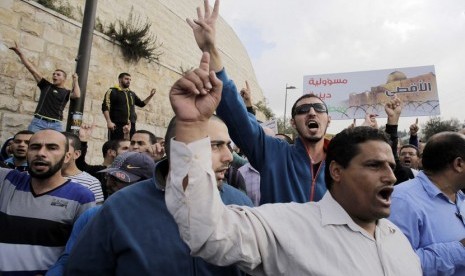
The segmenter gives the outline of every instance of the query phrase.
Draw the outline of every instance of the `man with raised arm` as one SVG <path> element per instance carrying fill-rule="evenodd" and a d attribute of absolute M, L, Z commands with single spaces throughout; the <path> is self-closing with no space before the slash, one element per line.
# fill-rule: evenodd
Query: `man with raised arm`
<path fill-rule="evenodd" d="M 75 99 L 79 98 L 81 93 L 78 81 L 78 76 L 75 72 L 72 76 L 73 79 L 72 90 L 65 89 L 65 83 L 67 75 L 65 71 L 61 69 L 57 69 L 53 72 L 52 79 L 52 83 L 46 80 L 33 64 L 25 57 L 21 50 L 15 42 L 15 46 L 9 48 L 17 54 L 21 61 L 33 76 L 41 92 L 40 93 L 39 101 L 35 110 L 34 117 L 27 129 L 34 132 L 44 129 L 53 129 L 59 131 L 63 131 L 62 127 L 63 111 L 70 98 Z"/>
<path fill-rule="evenodd" d="M 305 203 L 269 204 L 254 208 L 235 206 L 225 206 L 221 201 L 216 185 L 215 174 L 211 167 L 211 150 L 208 134 L 208 122 L 221 99 L 222 83 L 210 69 L 208 53 L 204 53 L 199 68 L 187 74 L 174 84 L 170 92 L 170 101 L 176 116 L 176 136 L 171 140 L 170 153 L 170 170 L 165 198 L 168 209 L 175 219 L 182 237 L 189 247 L 192 255 L 201 257 L 213 264 L 222 265 L 237 264 L 242 270 L 254 275 L 421 275 L 419 260 L 405 237 L 397 227 L 385 219 L 390 214 L 390 197 L 396 179 L 393 172 L 395 163 L 388 137 L 382 131 L 369 127 L 361 127 L 345 130 L 334 137 L 327 150 L 325 176 L 329 191 L 319 202 Z"/>
<path fill-rule="evenodd" d="M 253 167 L 260 172 L 261 180 L 261 203 L 288 202 L 300 202 L 317 201 L 321 199 L 326 191 L 323 171 L 325 167 L 325 149 L 327 142 L 324 137 L 327 128 L 330 122 L 330 117 L 325 103 L 315 95 L 308 94 L 299 98 L 293 105 L 291 124 L 299 134 L 295 144 L 291 145 L 277 138 L 266 135 L 260 125 L 253 116 L 249 116 L 235 85 L 228 77 L 222 63 L 215 39 L 216 33 L 216 23 L 219 13 L 219 0 L 216 1 L 212 12 L 206 0 L 204 6 L 204 15 L 199 7 L 197 10 L 198 20 L 187 19 L 188 24 L 192 27 L 195 39 L 202 52 L 208 52 L 210 56 L 210 68 L 223 83 L 223 95 L 216 113 L 223 119 L 228 127 L 232 140 L 245 154 Z"/>

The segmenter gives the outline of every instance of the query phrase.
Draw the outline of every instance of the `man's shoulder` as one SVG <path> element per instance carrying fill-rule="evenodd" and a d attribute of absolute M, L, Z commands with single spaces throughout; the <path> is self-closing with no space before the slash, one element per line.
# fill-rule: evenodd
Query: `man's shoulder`
<path fill-rule="evenodd" d="M 68 177 L 78 182 L 94 183 L 96 182 L 100 183 L 100 181 L 95 177 L 84 171 L 82 171 L 82 172 L 76 175 Z"/>
<path fill-rule="evenodd" d="M 224 203 L 224 204 L 228 205 L 233 204 L 240 205 L 253 206 L 253 204 L 250 198 L 243 192 L 237 189 L 226 183 L 223 183 L 222 187 L 221 188 L 222 190 L 221 197 Z"/>
<path fill-rule="evenodd" d="M 394 187 L 393 197 L 403 198 L 416 197 L 417 197 L 424 193 L 424 190 L 422 186 L 421 182 L 418 178 L 414 178 L 406 181 L 399 184 Z"/>
<path fill-rule="evenodd" d="M 53 192 L 53 196 L 55 196 L 70 200 L 73 200 L 79 202 L 80 204 L 84 204 L 92 202 L 96 201 L 95 200 L 94 194 L 86 187 L 74 181 L 70 180 L 68 182 L 60 186 L 55 190 Z"/>

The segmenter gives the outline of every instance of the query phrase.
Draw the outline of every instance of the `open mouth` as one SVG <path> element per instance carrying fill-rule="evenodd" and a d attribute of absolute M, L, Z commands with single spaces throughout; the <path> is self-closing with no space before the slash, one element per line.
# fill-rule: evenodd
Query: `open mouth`
<path fill-rule="evenodd" d="M 314 129 L 319 127 L 318 123 L 314 121 L 310 121 L 307 123 L 307 127 L 310 129 Z"/>
<path fill-rule="evenodd" d="M 394 190 L 395 189 L 391 186 L 387 186 L 387 187 L 382 188 L 378 193 L 377 197 L 381 199 L 382 201 L 386 203 L 390 203 L 390 198 Z"/>

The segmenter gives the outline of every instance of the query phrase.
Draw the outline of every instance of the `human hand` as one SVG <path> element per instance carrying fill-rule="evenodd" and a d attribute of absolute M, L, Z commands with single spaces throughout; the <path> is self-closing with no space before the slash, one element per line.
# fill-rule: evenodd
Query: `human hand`
<path fill-rule="evenodd" d="M 72 78 L 74 83 L 75 82 L 78 80 L 78 74 L 77 73 L 73 73 Z"/>
<path fill-rule="evenodd" d="M 108 121 L 110 122 L 107 122 L 107 127 L 109 130 L 114 131 L 116 127 L 116 126 L 112 121 Z"/>
<path fill-rule="evenodd" d="M 249 85 L 248 82 L 249 81 L 245 81 L 246 85 L 246 87 L 241 89 L 240 94 L 247 108 L 248 107 L 252 106 L 251 90 Z"/>
<path fill-rule="evenodd" d="M 216 76 L 214 72 L 209 70 L 210 57 L 208 53 L 203 53 L 199 67 L 191 71 L 186 74 L 174 84 L 170 91 L 170 102 L 179 122 L 191 123 L 196 122 L 207 121 L 211 117 L 219 103 L 221 98 L 222 87 L 222 83 Z"/>
<path fill-rule="evenodd" d="M 209 5 L 208 0 L 204 0 L 204 15 L 200 7 L 197 8 L 197 14 L 198 18 L 193 20 L 188 18 L 186 20 L 189 25 L 192 29 L 194 34 L 195 39 L 199 48 L 204 52 L 209 52 L 215 47 L 216 29 L 216 21 L 218 17 L 219 11 L 219 0 L 216 0 L 214 6 L 212 13 Z"/>
<path fill-rule="evenodd" d="M 378 128 L 378 126 L 376 118 L 379 115 L 371 113 L 366 113 L 364 123 L 363 121 L 362 126 L 368 126 L 374 128 Z"/>
<path fill-rule="evenodd" d="M 92 133 L 93 130 L 95 126 L 94 124 L 90 125 L 91 124 L 83 124 L 85 123 L 81 124 L 79 131 L 79 139 L 83 142 L 87 142 Z"/>
<path fill-rule="evenodd" d="M 161 143 L 158 143 L 158 142 L 148 147 L 147 152 L 151 158 L 155 161 L 157 161 L 163 158 L 165 154 L 165 150 Z"/>
<path fill-rule="evenodd" d="M 131 124 L 129 120 L 128 123 L 129 124 L 124 125 L 122 129 L 124 135 L 129 134 L 131 129 Z"/>
<path fill-rule="evenodd" d="M 416 120 L 414 124 L 410 125 L 409 132 L 411 136 L 416 136 L 419 130 L 418 122 L 418 118 L 416 118 Z"/>
<path fill-rule="evenodd" d="M 22 52 L 17 44 L 17 43 L 18 42 L 14 41 L 15 46 L 9 47 L 9 49 L 14 51 L 18 56 L 22 55 Z"/>
<path fill-rule="evenodd" d="M 153 88 L 150 92 L 150 97 L 154 96 L 156 93 L 157 92 L 155 88 Z"/>
<path fill-rule="evenodd" d="M 398 95 L 394 95 L 385 105 L 385 111 L 387 115 L 388 119 L 387 124 L 392 125 L 398 125 L 399 118 L 403 107 L 402 102 L 397 96 Z"/>

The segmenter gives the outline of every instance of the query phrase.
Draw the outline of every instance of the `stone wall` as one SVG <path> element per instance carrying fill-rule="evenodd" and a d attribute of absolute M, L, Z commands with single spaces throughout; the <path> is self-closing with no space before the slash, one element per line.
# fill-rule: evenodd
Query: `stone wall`
<path fill-rule="evenodd" d="M 158 136 L 163 136 L 167 125 L 173 114 L 168 99 L 168 93 L 171 86 L 181 75 L 181 68 L 197 67 L 201 54 L 195 43 L 192 31 L 185 21 L 187 17 L 196 17 L 196 7 L 204 4 L 201 0 L 158 0 L 148 1 L 142 0 L 124 1 L 99 0 L 97 11 L 97 18 L 106 25 L 119 19 L 126 20 L 131 9 L 143 19 L 147 17 L 152 23 L 152 31 L 163 44 L 160 50 L 164 53 L 158 63 L 148 63 L 145 59 L 136 63 L 125 63 L 119 46 L 112 42 L 110 38 L 98 32 L 94 32 L 93 43 L 84 110 L 84 122 L 96 124 L 89 146 L 88 162 L 97 163 L 101 161 L 101 146 L 106 139 L 106 123 L 101 112 L 101 105 L 104 93 L 111 86 L 117 83 L 117 75 L 121 72 L 129 72 L 132 76 L 131 88 L 142 100 L 148 95 L 151 88 L 156 88 L 158 92 L 148 105 L 143 108 L 137 108 L 138 120 L 138 129 L 146 129 L 153 132 Z M 32 76 L 8 47 L 16 41 L 30 61 L 34 63 L 42 74 L 49 80 L 54 69 L 60 68 L 71 74 L 75 69 L 75 60 L 79 44 L 81 23 L 41 6 L 34 1 L 18 0 L 1 0 L 0 5 L 0 143 L 20 129 L 26 129 L 31 119 L 37 103 L 39 91 Z M 220 18 L 217 31 L 218 43 L 228 73 L 236 82 L 240 88 L 246 79 L 251 84 L 256 102 L 263 99 L 263 94 L 258 85 L 248 54 L 233 30 Z M 69 1 L 84 12 L 85 0 Z M 71 87 L 70 77 L 66 86 Z M 65 119 L 68 114 L 65 108 Z"/>

